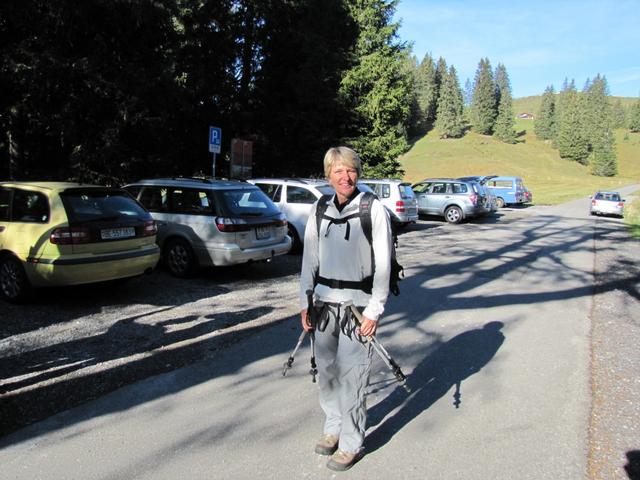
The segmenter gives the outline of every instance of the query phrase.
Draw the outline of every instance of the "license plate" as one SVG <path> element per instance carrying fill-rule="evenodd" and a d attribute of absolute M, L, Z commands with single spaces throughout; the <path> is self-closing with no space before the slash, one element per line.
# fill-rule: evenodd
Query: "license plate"
<path fill-rule="evenodd" d="M 101 239 L 104 240 L 119 239 L 126 238 L 135 237 L 135 227 L 123 227 L 123 228 L 101 229 Z"/>
<path fill-rule="evenodd" d="M 256 227 L 256 236 L 258 240 L 260 240 L 265 239 L 270 237 L 270 233 L 271 231 L 270 227 L 266 226 Z"/>

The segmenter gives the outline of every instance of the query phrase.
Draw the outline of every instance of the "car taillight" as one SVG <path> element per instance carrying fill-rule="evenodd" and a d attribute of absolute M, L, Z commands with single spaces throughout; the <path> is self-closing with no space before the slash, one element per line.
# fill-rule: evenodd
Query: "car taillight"
<path fill-rule="evenodd" d="M 54 244 L 66 245 L 73 244 L 81 244 L 90 242 L 90 234 L 88 228 L 80 227 L 66 227 L 62 228 L 55 228 L 50 235 L 50 242 Z"/>
<path fill-rule="evenodd" d="M 618 207 L 623 207 L 624 205 L 624 203 L 623 202 L 619 202 L 618 205 Z"/>
<path fill-rule="evenodd" d="M 596 205 L 596 200 L 592 200 L 591 203 L 592 207 L 594 205 Z"/>
<path fill-rule="evenodd" d="M 401 201 L 396 201 L 396 212 L 401 213 L 405 212 L 405 206 L 404 201 L 403 201 L 399 200 Z"/>
<path fill-rule="evenodd" d="M 220 232 L 229 233 L 237 232 L 250 231 L 251 229 L 250 225 L 243 220 L 239 219 L 234 219 L 223 217 L 216 217 L 216 227 Z"/>
<path fill-rule="evenodd" d="M 476 194 L 472 194 L 468 196 L 471 202 L 474 206 L 477 205 L 478 195 Z"/>
<path fill-rule="evenodd" d="M 143 229 L 143 236 L 152 236 L 156 234 L 157 232 L 157 226 L 155 221 L 153 220 L 147 220 L 149 221 L 145 221 Z"/>
<path fill-rule="evenodd" d="M 274 223 L 276 227 L 286 227 L 288 223 L 286 219 L 279 219 L 274 222 Z"/>

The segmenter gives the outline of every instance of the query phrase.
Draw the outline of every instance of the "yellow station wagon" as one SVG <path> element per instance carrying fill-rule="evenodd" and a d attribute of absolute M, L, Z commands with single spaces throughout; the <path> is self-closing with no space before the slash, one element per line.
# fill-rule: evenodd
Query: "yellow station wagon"
<path fill-rule="evenodd" d="M 82 184 L 54 182 L 0 182 L 0 293 L 7 301 L 20 302 L 26 299 L 35 287 L 75 285 L 127 278 L 151 272 L 159 260 L 159 249 L 156 243 L 156 224 L 146 209 L 122 189 Z"/>

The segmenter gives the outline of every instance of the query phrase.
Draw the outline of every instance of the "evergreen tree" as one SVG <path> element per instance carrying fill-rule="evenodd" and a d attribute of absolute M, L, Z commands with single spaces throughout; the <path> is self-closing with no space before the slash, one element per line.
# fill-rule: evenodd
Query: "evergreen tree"
<path fill-rule="evenodd" d="M 516 133 L 514 129 L 515 123 L 512 102 L 511 86 L 506 68 L 502 64 L 498 64 L 496 71 L 496 95 L 498 99 L 498 112 L 494 128 L 494 136 L 506 143 L 516 143 Z"/>
<path fill-rule="evenodd" d="M 612 117 L 613 121 L 612 126 L 614 129 L 621 128 L 625 128 L 627 125 L 627 115 L 624 106 L 619 98 L 612 104 Z"/>
<path fill-rule="evenodd" d="M 629 115 L 629 127 L 630 131 L 636 133 L 640 132 L 640 97 L 631 108 Z"/>
<path fill-rule="evenodd" d="M 612 108 L 609 100 L 607 83 L 605 77 L 598 75 L 589 84 L 583 95 L 584 99 L 583 120 L 584 135 L 589 143 L 590 156 L 588 160 L 592 174 L 600 176 L 614 176 L 617 172 L 617 162 L 613 130 L 613 119 Z"/>
<path fill-rule="evenodd" d="M 542 97 L 540 109 L 535 120 L 534 130 L 537 137 L 542 140 L 551 140 L 555 137 L 556 123 L 556 96 L 553 85 L 551 85 L 546 88 Z"/>
<path fill-rule="evenodd" d="M 463 135 L 465 127 L 463 113 L 463 96 L 459 84 L 455 68 L 451 66 L 447 74 L 444 78 L 440 90 L 436 126 L 440 133 L 440 138 L 457 138 Z"/>
<path fill-rule="evenodd" d="M 420 116 L 419 128 L 421 132 L 425 132 L 432 127 L 436 117 L 437 99 L 436 66 L 431 56 L 427 53 L 419 65 L 416 80 L 416 90 Z"/>
<path fill-rule="evenodd" d="M 485 58 L 480 60 L 476 73 L 474 81 L 474 89 L 471 108 L 471 120 L 473 130 L 478 133 L 487 135 L 492 133 L 497 113 L 496 94 L 496 90 L 490 63 L 488 59 Z"/>
<path fill-rule="evenodd" d="M 439 57 L 436 67 L 436 74 L 435 78 L 436 86 L 436 112 L 437 110 L 437 99 L 439 99 L 440 91 L 442 84 L 448 73 L 448 67 L 446 61 L 443 57 Z"/>
<path fill-rule="evenodd" d="M 558 150 L 560 157 L 586 164 L 588 160 L 589 152 L 589 142 L 584 138 L 583 131 L 583 114 L 580 103 L 579 95 L 573 82 L 569 83 L 566 82 L 561 92 L 558 100 L 559 112 L 557 119 L 555 145 Z"/>
<path fill-rule="evenodd" d="M 346 111 L 351 112 L 351 117 L 343 119 L 346 133 L 343 140 L 357 151 L 365 163 L 365 174 L 371 176 L 396 176 L 402 172 L 397 157 L 409 149 L 406 132 L 409 119 L 413 85 L 412 73 L 407 67 L 408 50 L 405 44 L 397 42 L 398 23 L 392 21 L 397 0 L 348 0 L 348 7 L 351 16 L 358 28 L 359 34 L 356 44 L 354 66 L 347 71 L 343 77 L 340 92 Z"/>
<path fill-rule="evenodd" d="M 0 3 L 0 36 L 2 43 L 0 54 L 0 156 L 9 167 L 0 172 L 17 179 L 81 179 L 89 182 L 114 183 L 121 181 L 141 163 L 162 157 L 174 149 L 175 119 L 186 99 L 181 85 L 177 82 L 172 55 L 176 40 L 171 17 L 176 14 L 175 3 L 165 0 L 132 4 L 128 2 L 109 3 L 88 0 L 78 3 L 60 2 L 8 1 Z"/>
<path fill-rule="evenodd" d="M 344 133 L 342 119 L 348 116 L 338 94 L 344 71 L 352 65 L 351 51 L 358 35 L 355 23 L 350 19 L 342 0 L 326 0 L 322 2 L 272 2 L 268 0 L 254 0 L 245 4 L 252 4 L 255 18 L 263 21 L 243 21 L 249 31 L 256 30 L 251 36 L 255 44 L 252 55 L 247 54 L 247 60 L 250 64 L 247 87 L 240 85 L 233 97 L 235 114 L 229 130 L 256 140 L 254 159 L 254 174 L 271 175 L 303 176 L 318 172 L 320 160 L 328 146 L 335 145 Z M 244 42 L 240 42 L 238 50 L 244 52 Z M 240 96 L 246 90 L 246 98 Z"/>

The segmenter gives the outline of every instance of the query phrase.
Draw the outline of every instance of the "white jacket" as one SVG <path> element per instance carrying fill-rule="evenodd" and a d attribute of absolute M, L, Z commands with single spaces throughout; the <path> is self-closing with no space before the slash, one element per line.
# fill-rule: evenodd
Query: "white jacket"
<path fill-rule="evenodd" d="M 314 276 L 320 265 L 320 276 L 334 280 L 359 281 L 371 275 L 371 247 L 361 227 L 359 217 L 353 218 L 342 224 L 330 224 L 329 220 L 322 219 L 319 236 L 317 230 L 316 217 L 317 201 L 312 209 L 306 225 L 300 286 L 300 310 L 308 308 L 306 292 L 314 288 Z M 338 303 L 350 300 L 357 306 L 364 307 L 363 315 L 377 321 L 383 312 L 389 289 L 390 263 L 392 243 L 391 231 L 389 219 L 384 207 L 377 198 L 371 203 L 372 241 L 375 263 L 373 285 L 371 295 L 357 289 L 339 289 L 320 284 L 315 286 L 315 299 L 327 302 Z M 354 198 L 339 212 L 335 205 L 335 196 L 329 200 L 325 215 L 332 218 L 344 218 L 359 211 L 360 200 L 362 192 Z M 349 229 L 349 240 L 344 238 Z"/>

